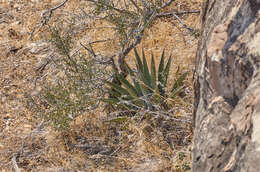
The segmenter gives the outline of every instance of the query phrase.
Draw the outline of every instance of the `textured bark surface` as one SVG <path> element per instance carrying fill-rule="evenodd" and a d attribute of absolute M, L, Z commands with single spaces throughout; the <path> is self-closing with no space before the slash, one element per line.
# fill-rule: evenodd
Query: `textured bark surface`
<path fill-rule="evenodd" d="M 193 160 L 193 171 L 198 172 L 211 171 L 218 172 L 222 171 L 229 172 L 233 171 L 250 172 L 256 172 L 260 171 L 260 10 L 260 0 L 204 0 L 202 17 L 201 15 L 202 24 L 201 39 L 199 43 L 196 60 L 195 85 L 195 111 L 194 116 L 195 122 Z"/>

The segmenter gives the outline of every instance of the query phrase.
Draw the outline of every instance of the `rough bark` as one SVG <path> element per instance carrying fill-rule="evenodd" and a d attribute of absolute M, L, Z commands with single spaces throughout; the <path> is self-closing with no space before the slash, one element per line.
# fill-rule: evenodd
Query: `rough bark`
<path fill-rule="evenodd" d="M 195 94 L 195 109 L 194 113 L 195 125 L 194 136 L 193 159 L 193 172 L 218 172 L 222 171 L 229 172 L 256 172 L 260 171 L 260 10 L 260 0 L 204 0 L 203 7 L 203 12 L 201 18 L 202 25 L 201 38 L 199 42 L 196 59 L 196 67 L 194 80 Z"/>

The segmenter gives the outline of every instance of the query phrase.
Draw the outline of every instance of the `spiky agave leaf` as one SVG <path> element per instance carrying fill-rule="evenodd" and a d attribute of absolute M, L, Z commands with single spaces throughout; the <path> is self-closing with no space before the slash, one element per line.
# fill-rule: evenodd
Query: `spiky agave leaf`
<path fill-rule="evenodd" d="M 108 92 L 111 96 L 117 98 L 117 97 L 121 97 L 122 94 L 114 89 L 109 89 Z"/>
<path fill-rule="evenodd" d="M 160 95 L 164 96 L 165 94 L 164 79 L 164 73 L 163 75 L 164 67 L 164 57 L 165 59 L 164 54 L 164 49 L 161 56 L 161 58 L 158 71 L 158 87 L 157 85 Z"/>
<path fill-rule="evenodd" d="M 135 78 L 137 76 L 130 76 L 131 79 L 134 84 L 134 85 L 139 97 L 143 96 L 145 93 L 142 89 L 140 83 L 138 82 L 140 81 Z"/>
<path fill-rule="evenodd" d="M 170 94 L 172 95 L 169 97 L 174 98 L 176 96 L 183 87 L 182 88 L 183 84 L 184 79 L 185 80 L 188 73 L 188 71 L 187 71 L 183 73 L 175 82 L 172 88 Z"/>
<path fill-rule="evenodd" d="M 141 100 L 140 98 L 142 95 L 142 90 L 140 84 L 137 82 L 135 82 L 135 85 L 133 85 L 120 74 L 117 72 L 116 71 L 115 75 L 119 81 L 122 85 L 118 85 L 114 83 L 110 82 L 107 82 L 107 83 L 111 88 L 109 91 L 110 95 L 114 96 L 112 98 L 102 99 L 105 102 L 112 104 L 117 104 L 124 107 L 125 108 L 131 109 L 132 108 L 131 105 L 127 105 L 130 104 L 135 104 L 138 106 L 145 106 L 145 101 Z M 123 101 L 125 102 L 120 102 Z"/>
<path fill-rule="evenodd" d="M 137 98 L 138 97 L 138 93 L 134 86 L 125 79 L 121 74 L 117 74 L 117 78 L 119 79 L 123 86 L 125 86 L 125 88 L 128 92 L 130 96 L 131 95 L 133 98 Z"/>
<path fill-rule="evenodd" d="M 136 49 L 134 49 L 135 53 L 136 59 L 137 72 L 134 72 L 128 65 L 128 72 L 132 81 L 130 82 L 122 75 L 115 71 L 115 75 L 120 83 L 119 85 L 109 82 L 107 82 L 111 89 L 109 92 L 114 97 L 105 100 L 105 102 L 117 104 L 118 106 L 127 110 L 136 110 L 142 108 L 153 110 L 155 104 L 168 108 L 167 104 L 165 100 L 169 96 L 166 88 L 168 80 L 169 73 L 172 60 L 172 57 L 170 56 L 165 66 L 164 59 L 165 61 L 165 54 L 163 50 L 158 69 L 158 75 L 156 72 L 156 67 L 154 57 L 152 53 L 151 56 L 150 72 L 149 70 L 144 52 L 142 50 L 142 61 Z M 177 95 L 182 88 L 183 82 L 188 72 L 186 72 L 178 78 L 174 84 L 170 92 L 170 97 L 172 98 Z"/>
<path fill-rule="evenodd" d="M 142 74 L 143 72 L 143 64 L 138 53 L 136 49 L 134 49 L 136 59 L 137 63 L 137 70 L 141 72 Z"/>
<path fill-rule="evenodd" d="M 113 89 L 122 95 L 129 95 L 130 96 L 129 92 L 124 88 L 114 83 L 110 82 L 107 81 L 106 83 Z"/>
<path fill-rule="evenodd" d="M 150 87 L 152 87 L 151 82 L 151 76 L 148 67 L 145 55 L 144 56 L 144 51 L 142 52 L 143 58 L 143 62 L 141 59 L 136 49 L 135 48 L 135 53 L 137 64 L 137 78 L 139 79 L 135 81 L 138 81 L 140 87 L 143 94 L 143 95 L 147 95 L 153 93 L 153 89 Z"/>
<path fill-rule="evenodd" d="M 130 77 L 132 81 L 134 84 L 135 89 L 136 89 L 138 96 L 143 96 L 144 93 L 142 92 L 141 87 L 137 79 L 136 80 L 136 76 L 133 71 L 134 70 L 131 70 L 128 66 L 128 70 L 127 68 L 129 75 L 130 73 Z"/>
<path fill-rule="evenodd" d="M 131 79 L 134 84 L 134 85 L 139 96 L 139 100 L 141 100 L 141 103 L 142 107 L 148 108 L 146 107 L 151 107 L 150 100 L 149 102 L 149 97 L 152 95 L 148 88 L 149 87 L 145 84 L 144 83 L 143 78 L 144 74 L 139 70 L 137 71 L 138 75 L 137 77 L 131 69 L 128 69 L 130 76 Z M 143 64 L 139 57 L 139 59 L 139 64 Z M 139 69 L 144 69 L 143 65 L 142 67 L 139 67 Z M 138 59 L 139 56 L 140 55 L 137 55 L 138 57 L 135 57 Z M 135 53 L 138 54 L 137 52 Z"/>
<path fill-rule="evenodd" d="M 166 88 L 166 85 L 168 81 L 169 72 L 171 64 L 172 58 L 171 56 L 170 56 L 167 63 L 165 68 L 163 72 L 164 80 L 163 86 Z"/>
<path fill-rule="evenodd" d="M 161 56 L 159 67 L 158 70 L 158 76 L 161 75 L 162 75 L 164 67 L 164 58 L 165 60 L 164 53 L 164 49 Z M 159 77 L 158 80 L 160 79 Z"/>
<path fill-rule="evenodd" d="M 119 74 L 117 74 L 117 76 L 120 81 L 125 88 L 128 92 L 130 96 L 129 95 L 128 101 L 131 101 L 131 103 L 136 104 L 138 104 L 140 106 L 145 104 L 143 100 L 140 99 L 140 98 L 143 94 L 142 88 L 138 81 L 135 81 L 135 85 L 134 86 L 121 75 Z"/>
<path fill-rule="evenodd" d="M 103 98 L 100 100 L 109 104 L 116 104 L 120 102 L 120 100 L 119 100 L 122 95 L 122 94 L 127 95 L 127 91 L 121 88 L 117 85 L 111 82 L 106 82 L 109 86 L 110 84 L 110 89 L 108 90 L 108 94 L 109 93 L 111 97 L 107 98 Z"/>
<path fill-rule="evenodd" d="M 144 50 L 142 50 L 143 60 L 143 70 L 144 68 L 143 73 L 144 81 L 143 79 L 144 83 L 149 87 L 147 88 L 151 88 L 152 87 L 151 82 L 151 78 L 147 63 L 146 58 L 144 52 Z"/>
<path fill-rule="evenodd" d="M 152 57 L 151 64 L 151 85 L 154 90 L 156 89 L 156 70 L 154 57 L 152 52 L 151 57 Z"/>
<path fill-rule="evenodd" d="M 116 104 L 120 102 L 120 100 L 116 98 L 105 98 L 101 99 L 103 102 L 111 104 Z"/>

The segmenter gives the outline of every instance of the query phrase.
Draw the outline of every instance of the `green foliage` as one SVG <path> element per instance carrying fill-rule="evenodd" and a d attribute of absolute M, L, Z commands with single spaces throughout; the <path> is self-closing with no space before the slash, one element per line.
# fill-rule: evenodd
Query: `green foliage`
<path fill-rule="evenodd" d="M 167 90 L 167 86 L 169 75 L 170 68 L 172 57 L 168 58 L 166 65 L 164 63 L 165 59 L 164 50 L 162 54 L 160 62 L 157 72 L 156 70 L 154 56 L 152 55 L 150 70 L 149 70 L 146 58 L 144 52 L 142 54 L 142 61 L 138 53 L 135 48 L 135 53 L 137 70 L 136 72 L 128 67 L 128 70 L 130 75 L 131 81 L 129 81 L 121 74 L 119 74 L 116 70 L 115 74 L 120 84 L 116 84 L 108 81 L 105 83 L 110 87 L 109 92 L 111 96 L 102 100 L 105 102 L 114 105 L 116 105 L 126 110 L 137 110 L 139 109 L 154 110 L 158 105 L 164 108 L 168 108 L 166 101 L 167 98 L 174 98 L 183 88 L 183 82 L 187 76 L 188 72 L 183 73 L 175 82 L 169 91 Z"/>
<path fill-rule="evenodd" d="M 191 168 L 189 164 L 186 163 L 182 165 L 182 167 L 183 171 L 187 171 L 192 169 Z"/>
<path fill-rule="evenodd" d="M 93 59 L 91 55 L 86 54 L 79 52 L 72 54 L 71 52 L 73 48 L 73 43 L 69 35 L 62 33 L 61 28 L 55 28 L 51 30 L 51 37 L 50 41 L 56 48 L 60 55 L 57 59 L 53 60 L 55 67 L 55 71 L 56 75 L 51 77 L 52 79 L 42 83 L 42 89 L 38 98 L 40 100 L 33 99 L 33 101 L 37 102 L 44 102 L 45 106 L 39 105 L 43 103 L 39 103 L 37 107 L 42 117 L 48 121 L 53 124 L 56 129 L 65 129 L 69 127 L 70 121 L 85 111 L 94 107 L 98 104 L 100 97 L 103 97 L 104 93 L 104 84 L 103 79 L 109 76 L 109 72 L 104 66 L 100 65 Z M 53 77 L 56 79 L 53 81 Z"/>
<path fill-rule="evenodd" d="M 72 39 L 68 33 L 66 36 L 62 36 L 61 31 L 61 29 L 56 27 L 55 26 L 52 30 L 51 28 L 51 40 L 50 40 L 55 46 L 61 54 L 67 56 L 71 50 L 72 46 Z"/>
<path fill-rule="evenodd" d="M 54 124 L 55 127 L 59 129 L 64 129 L 68 127 L 71 120 L 72 120 L 83 112 L 90 108 L 96 104 L 98 100 L 98 96 L 102 96 L 102 90 L 97 89 L 95 85 L 99 85 L 97 77 L 103 75 L 101 70 L 90 60 L 83 62 L 77 62 L 78 72 L 68 72 L 68 69 L 66 75 L 57 79 L 56 83 L 52 83 L 44 84 L 44 87 L 41 92 L 42 99 L 48 104 L 49 108 L 45 110 L 43 117 Z M 73 68 L 72 66 L 69 67 Z"/>
<path fill-rule="evenodd" d="M 183 161 L 186 156 L 187 155 L 183 152 L 179 152 L 178 155 L 178 159 L 182 161 Z"/>

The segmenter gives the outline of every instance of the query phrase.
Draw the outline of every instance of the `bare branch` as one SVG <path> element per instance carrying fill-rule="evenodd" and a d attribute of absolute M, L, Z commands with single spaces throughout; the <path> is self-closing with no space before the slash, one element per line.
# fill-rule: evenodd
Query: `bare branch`
<path fill-rule="evenodd" d="M 130 0 L 130 1 L 135 7 L 139 13 L 142 13 L 142 9 L 133 1 L 135 0 Z"/>
<path fill-rule="evenodd" d="M 156 17 L 168 17 L 173 16 L 173 13 L 177 14 L 176 15 L 191 14 L 193 13 L 198 14 L 200 13 L 200 10 L 196 10 L 192 11 L 187 11 L 173 12 L 169 12 L 157 14 Z"/>
<path fill-rule="evenodd" d="M 122 64 L 125 59 L 125 58 L 130 51 L 135 47 L 136 47 L 136 45 L 140 43 L 142 37 L 145 29 L 146 27 L 146 25 L 144 24 L 151 22 L 155 17 L 156 10 L 154 10 L 150 15 L 149 20 L 148 18 L 147 22 L 142 24 L 137 32 L 138 33 L 135 37 L 134 40 L 135 41 L 119 54 L 119 58 L 118 60 L 119 64 Z M 129 42 L 131 40 L 125 40 Z"/>
<path fill-rule="evenodd" d="M 21 172 L 21 171 L 17 164 L 16 159 L 17 155 L 14 155 L 11 160 L 15 170 L 15 172 Z"/>
<path fill-rule="evenodd" d="M 90 42 L 88 43 L 90 44 L 101 43 L 114 40 L 115 39 L 107 39 L 103 40 L 98 40 Z"/>
<path fill-rule="evenodd" d="M 161 9 L 167 7 L 170 5 L 172 5 L 170 4 L 176 0 L 170 0 L 168 1 L 159 8 Z"/>
<path fill-rule="evenodd" d="M 50 9 L 51 13 L 52 12 L 57 9 L 63 6 L 64 4 L 65 6 L 65 2 L 66 4 L 68 0 L 65 0 L 65 1 L 55 7 Z"/>
<path fill-rule="evenodd" d="M 172 14 L 179 22 L 180 23 L 185 27 L 183 28 L 185 28 L 192 33 L 194 33 L 194 30 L 193 29 L 189 27 L 183 22 L 182 21 L 175 13 L 172 13 Z"/>
<path fill-rule="evenodd" d="M 174 16 L 179 22 L 181 24 L 185 27 L 183 28 L 186 28 L 189 32 L 194 33 L 194 30 L 186 25 L 180 18 L 179 16 L 178 18 L 178 15 L 192 13 L 197 13 L 201 12 L 198 10 L 194 10 L 196 11 L 187 11 L 179 12 L 175 12 L 161 13 L 156 15 L 156 17 L 165 17 Z"/>
<path fill-rule="evenodd" d="M 46 11 L 41 14 L 42 22 L 34 27 L 31 33 L 30 39 L 31 39 L 36 29 L 36 28 L 40 28 L 39 29 L 43 27 L 43 26 L 47 24 L 47 23 L 50 19 L 52 16 L 53 12 L 59 8 L 60 8 L 65 5 L 68 1 L 69 0 L 64 0 L 62 3 Z"/>
<path fill-rule="evenodd" d="M 93 49 L 91 48 L 86 47 L 86 46 L 81 43 L 79 44 L 85 49 L 91 54 L 92 54 L 95 59 L 93 59 L 99 63 L 100 64 L 104 64 L 102 65 L 108 64 L 112 64 L 112 59 L 116 56 L 114 55 L 108 58 L 110 59 L 106 61 L 102 61 L 96 58 L 97 56 Z"/>
<path fill-rule="evenodd" d="M 81 43 L 79 44 L 91 54 L 95 57 L 96 57 L 96 55 L 92 48 L 90 48 L 90 49 Z"/>
<path fill-rule="evenodd" d="M 187 14 L 196 13 L 200 13 L 200 10 L 195 10 L 193 11 L 187 11 L 173 12 L 169 12 L 157 14 L 156 17 L 167 17 L 174 16 L 179 22 L 180 23 L 185 27 L 183 28 L 186 28 L 189 32 L 194 33 L 194 30 L 186 25 L 180 18 L 179 16 L 178 18 L 178 15 Z"/>

